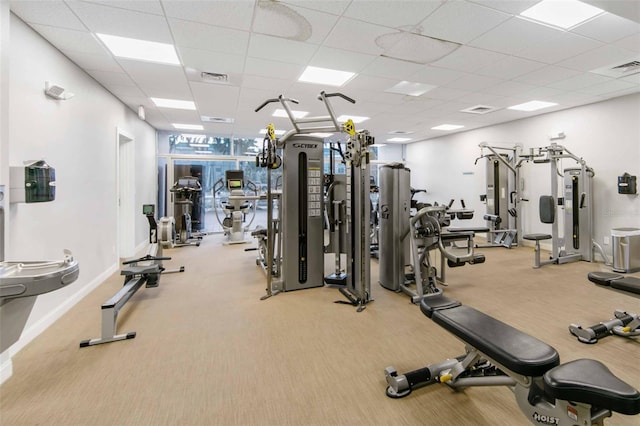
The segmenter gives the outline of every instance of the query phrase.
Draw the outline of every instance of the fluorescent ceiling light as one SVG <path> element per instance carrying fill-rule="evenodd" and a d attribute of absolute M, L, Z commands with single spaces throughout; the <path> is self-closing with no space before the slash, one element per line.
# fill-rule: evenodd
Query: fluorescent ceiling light
<path fill-rule="evenodd" d="M 520 16 L 539 22 L 561 28 L 565 30 L 574 27 L 583 23 L 590 19 L 603 13 L 603 10 L 577 0 L 543 0 L 530 8 L 520 13 Z"/>
<path fill-rule="evenodd" d="M 195 110 L 196 108 L 195 103 L 192 101 L 179 100 L 158 98 L 150 98 L 157 107 L 169 108 L 189 110 Z"/>
<path fill-rule="evenodd" d="M 388 142 L 406 142 L 411 140 L 411 138 L 395 137 L 393 138 L 387 139 Z"/>
<path fill-rule="evenodd" d="M 426 84 L 406 81 L 402 81 L 387 90 L 384 92 L 392 93 L 403 94 L 411 96 L 420 96 L 425 93 L 435 88 L 437 86 Z"/>
<path fill-rule="evenodd" d="M 274 131 L 275 135 L 279 136 L 284 134 L 286 132 L 283 130 L 276 130 Z M 266 134 L 266 129 L 262 129 L 258 132 L 261 134 Z M 259 141 L 262 142 L 262 141 L 263 140 Z"/>
<path fill-rule="evenodd" d="M 322 138 L 327 138 L 334 135 L 332 134 L 334 133 L 311 133 L 308 135 Z"/>
<path fill-rule="evenodd" d="M 538 101 L 535 100 L 521 104 L 509 107 L 507 108 L 511 110 L 528 111 L 533 111 L 553 106 L 557 105 L 557 103 Z"/>
<path fill-rule="evenodd" d="M 101 40 L 114 56 L 119 57 L 137 60 L 176 65 L 180 65 L 174 46 L 170 44 L 135 39 L 111 35 L 96 33 L 96 36 Z"/>
<path fill-rule="evenodd" d="M 351 72 L 308 66 L 307 66 L 303 74 L 299 77 L 298 81 L 319 84 L 334 86 L 342 86 L 356 74 Z"/>
<path fill-rule="evenodd" d="M 272 115 L 272 116 L 277 117 L 284 117 L 288 118 L 289 117 L 284 109 L 276 109 Z M 310 112 L 302 111 L 298 111 L 292 110 L 292 115 L 293 113 L 294 118 L 302 118 L 308 115 L 309 113 Z"/>
<path fill-rule="evenodd" d="M 209 144 L 207 143 L 189 143 L 189 146 L 194 147 L 209 147 Z"/>
<path fill-rule="evenodd" d="M 180 135 L 183 138 L 190 138 L 194 139 L 207 138 L 207 136 L 203 134 L 192 134 L 184 133 Z"/>
<path fill-rule="evenodd" d="M 462 125 L 443 124 L 435 127 L 430 128 L 433 130 L 454 130 L 465 127 Z"/>
<path fill-rule="evenodd" d="M 172 126 L 177 129 L 186 130 L 204 130 L 204 127 L 201 125 L 188 124 L 184 124 L 172 123 Z"/>
<path fill-rule="evenodd" d="M 337 121 L 341 122 L 345 122 L 350 119 L 356 124 L 361 123 L 369 119 L 369 117 L 358 116 L 354 116 L 342 115 L 338 117 L 337 116 Z"/>
<path fill-rule="evenodd" d="M 372 147 L 383 147 L 387 145 L 388 144 L 380 143 L 375 143 L 370 146 Z"/>

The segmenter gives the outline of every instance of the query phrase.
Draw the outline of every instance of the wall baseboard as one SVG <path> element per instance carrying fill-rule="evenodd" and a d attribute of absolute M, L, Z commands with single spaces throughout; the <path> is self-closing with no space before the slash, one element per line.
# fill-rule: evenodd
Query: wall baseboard
<path fill-rule="evenodd" d="M 24 330 L 19 340 L 6 350 L 1 357 L 8 354 L 5 361 L 0 364 L 0 385 L 12 376 L 13 371 L 11 358 L 61 317 L 87 295 L 101 284 L 110 276 L 118 270 L 119 264 L 114 264 L 95 278 L 62 304 L 48 313 L 29 328 Z"/>

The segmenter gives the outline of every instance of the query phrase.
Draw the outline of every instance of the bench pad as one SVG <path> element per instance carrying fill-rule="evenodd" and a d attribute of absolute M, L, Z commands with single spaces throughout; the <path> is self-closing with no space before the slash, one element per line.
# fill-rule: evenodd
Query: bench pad
<path fill-rule="evenodd" d="M 608 286 L 610 285 L 612 280 L 617 280 L 625 277 L 621 275 L 616 273 L 604 272 L 589 272 L 588 275 L 588 280 L 599 285 Z"/>
<path fill-rule="evenodd" d="M 640 278 L 634 277 L 626 277 L 619 279 L 611 281 L 611 287 L 615 289 L 621 290 L 636 294 L 640 294 Z"/>
<path fill-rule="evenodd" d="M 555 349 L 543 342 L 475 309 L 467 306 L 462 305 L 448 309 L 432 310 L 427 299 L 422 299 L 421 306 L 423 313 L 428 316 L 429 311 L 432 320 L 468 344 L 514 373 L 526 376 L 539 377 L 552 368 L 559 365 L 559 356 Z"/>
<path fill-rule="evenodd" d="M 544 374 L 544 383 L 545 393 L 555 398 L 570 401 L 587 403 L 599 408 L 607 409 L 629 415 L 634 415 L 640 413 L 640 393 L 635 389 L 613 375 L 607 367 L 598 361 L 587 359 L 579 359 L 552 369 Z"/>

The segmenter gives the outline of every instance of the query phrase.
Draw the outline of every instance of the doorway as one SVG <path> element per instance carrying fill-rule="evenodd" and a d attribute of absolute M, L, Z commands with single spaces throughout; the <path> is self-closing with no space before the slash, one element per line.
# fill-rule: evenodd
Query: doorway
<path fill-rule="evenodd" d="M 118 225 L 118 258 L 132 257 L 135 253 L 135 207 L 134 152 L 134 141 L 133 137 L 121 129 L 117 127 L 117 197 L 118 215 L 117 219 Z"/>

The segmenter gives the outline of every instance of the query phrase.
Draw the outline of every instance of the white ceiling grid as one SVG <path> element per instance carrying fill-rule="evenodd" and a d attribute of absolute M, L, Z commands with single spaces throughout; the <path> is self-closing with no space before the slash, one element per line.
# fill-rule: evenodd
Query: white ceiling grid
<path fill-rule="evenodd" d="M 253 110 L 266 99 L 282 95 L 301 101 L 292 109 L 306 111 L 313 115 L 326 115 L 316 96 L 321 90 L 342 92 L 358 101 L 354 106 L 336 99 L 333 106 L 337 113 L 371 117 L 357 127 L 368 128 L 381 142 L 392 137 L 392 131 L 408 131 L 413 142 L 444 134 L 430 128 L 443 123 L 464 125 L 462 131 L 599 101 L 640 91 L 640 73 L 616 78 L 595 71 L 640 58 L 640 2 L 582 0 L 608 11 L 588 22 L 565 32 L 516 17 L 539 0 L 220 0 L 198 1 L 166 0 L 122 1 L 69 0 L 11 1 L 11 10 L 134 111 L 141 104 L 147 109 L 147 121 L 158 129 L 173 130 L 172 123 L 203 124 L 205 131 L 222 136 L 253 137 L 269 122 L 286 131 L 291 127 L 287 119 L 270 117 L 275 107 L 257 113 Z M 113 57 L 96 37 L 95 32 L 174 44 L 182 66 L 163 65 Z M 296 81 L 307 65 L 356 72 L 356 76 L 339 89 Z M 385 92 L 402 80 L 436 86 L 419 97 Z M 196 112 L 156 107 L 149 97 L 170 98 L 195 101 Z M 534 112 L 513 111 L 505 108 L 534 99 L 559 103 L 554 107 Z M 201 77 L 201 71 L 229 74 L 227 82 L 204 82 Z M 498 110 L 480 116 L 459 111 L 480 104 L 494 107 Z M 201 122 L 201 115 L 235 119 L 233 124 Z M 429 58 L 441 47 L 451 47 L 455 50 L 438 59 Z"/>

